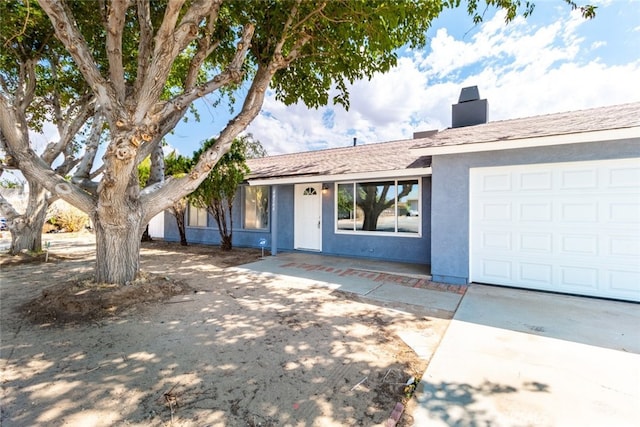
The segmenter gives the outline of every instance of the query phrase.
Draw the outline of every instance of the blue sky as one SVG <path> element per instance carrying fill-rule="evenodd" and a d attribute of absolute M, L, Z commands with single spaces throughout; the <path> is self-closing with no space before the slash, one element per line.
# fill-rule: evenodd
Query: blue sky
<path fill-rule="evenodd" d="M 348 146 L 352 145 L 355 136 L 361 144 L 412 138 L 413 132 L 450 127 L 451 121 L 451 104 L 456 103 L 462 87 L 478 85 L 481 97 L 489 100 L 489 120 L 493 121 L 640 101 L 640 0 L 589 0 L 598 7 L 595 20 L 584 20 L 561 0 L 537 0 L 534 14 L 527 19 L 519 18 L 505 26 L 503 14 L 488 10 L 483 23 L 474 25 L 463 9 L 447 10 L 435 21 L 427 34 L 429 42 L 423 49 L 412 51 L 406 48 L 401 52 L 397 67 L 385 74 L 376 75 L 371 81 L 357 81 L 350 88 L 351 107 L 348 112 L 343 107 L 330 105 L 312 110 L 301 103 L 288 107 L 275 100 L 272 93 L 267 94 L 261 113 L 246 129 L 260 140 L 270 155 Z M 227 105 L 212 106 L 215 97 L 196 102 L 201 120 L 179 124 L 172 134 L 167 135 L 168 151 L 175 149 L 181 154 L 191 155 L 205 139 L 218 135 L 231 117 Z M 42 135 L 31 134 L 36 151 L 43 148 L 47 141 L 58 138 L 56 128 L 50 125 Z"/>
<path fill-rule="evenodd" d="M 505 26 L 502 13 L 488 12 L 483 23 L 475 26 L 462 9 L 446 11 L 435 21 L 428 33 L 428 45 L 419 50 L 402 50 L 397 68 L 370 81 L 357 81 L 350 87 L 351 107 L 349 111 L 331 105 L 315 110 L 300 104 L 287 107 L 268 94 L 261 113 L 247 129 L 261 142 L 270 155 L 351 145 L 355 136 L 360 144 L 411 138 L 414 131 L 445 128 L 451 125 L 450 106 L 456 102 L 462 87 L 478 85 L 481 97 L 489 100 L 489 116 L 492 121 L 630 102 L 640 101 L 640 0 L 591 0 L 598 6 L 596 19 L 587 22 L 560 0 L 537 0 L 534 14 L 528 19 L 519 18 Z M 182 154 L 191 154 L 203 139 L 217 135 L 230 118 L 226 107 L 215 108 L 205 101 L 198 104 L 202 120 L 198 123 L 180 124 L 167 139 Z"/>

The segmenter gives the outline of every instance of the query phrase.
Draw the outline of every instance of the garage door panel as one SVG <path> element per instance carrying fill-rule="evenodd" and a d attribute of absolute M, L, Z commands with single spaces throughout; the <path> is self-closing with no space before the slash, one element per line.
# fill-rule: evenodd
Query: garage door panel
<path fill-rule="evenodd" d="M 609 254 L 618 257 L 630 257 L 636 259 L 640 259 L 640 238 L 636 236 L 637 237 L 621 236 L 611 236 L 609 242 Z"/>
<path fill-rule="evenodd" d="M 636 295 L 638 288 L 638 283 L 640 283 L 640 273 L 636 271 L 624 270 L 609 270 L 608 273 L 608 282 L 611 283 L 611 288 L 618 291 L 627 292 L 631 295 L 632 294 Z"/>
<path fill-rule="evenodd" d="M 517 266 L 518 272 L 518 281 L 534 285 L 543 286 L 547 286 L 553 282 L 553 266 L 546 264 L 538 263 L 522 262 Z"/>
<path fill-rule="evenodd" d="M 598 242 L 599 240 L 597 235 L 574 235 L 571 234 L 567 235 L 561 235 L 560 240 L 561 244 L 560 253 L 566 255 L 576 255 L 580 256 L 585 255 L 598 255 Z"/>
<path fill-rule="evenodd" d="M 560 202 L 560 216 L 559 220 L 570 224 L 581 223 L 596 223 L 598 220 L 598 203 Z"/>
<path fill-rule="evenodd" d="M 608 178 L 607 183 L 608 187 L 613 188 L 636 188 L 640 179 L 640 169 L 637 167 L 619 167 L 617 168 L 613 167 L 608 170 Z"/>
<path fill-rule="evenodd" d="M 496 250 L 501 250 L 510 251 L 512 247 L 511 240 L 512 242 L 512 234 L 508 232 L 500 231 L 491 231 L 482 233 L 483 248 L 490 248 Z"/>
<path fill-rule="evenodd" d="M 578 170 L 561 171 L 560 176 L 560 183 L 559 188 L 563 190 L 580 190 L 597 188 L 598 184 L 598 173 L 591 169 L 584 169 Z"/>
<path fill-rule="evenodd" d="M 577 288 L 596 290 L 598 285 L 599 270 L 594 268 L 573 266 L 559 266 L 560 278 L 560 286 L 567 292 L 574 292 L 581 290 Z"/>
<path fill-rule="evenodd" d="M 617 202 L 609 204 L 609 215 L 607 219 L 611 222 L 616 224 L 623 223 L 627 223 L 636 224 L 640 223 L 640 203 L 628 202 Z"/>
<path fill-rule="evenodd" d="M 481 213 L 482 211 L 482 221 L 492 221 L 497 222 L 510 221 L 512 216 L 511 213 L 512 208 L 510 203 L 486 203 L 482 205 Z"/>
<path fill-rule="evenodd" d="M 549 203 L 521 203 L 519 206 L 519 214 L 518 219 L 524 222 L 531 221 L 540 222 L 542 221 L 547 222 L 551 221 L 553 217 L 552 212 L 552 205 Z"/>
<path fill-rule="evenodd" d="M 621 159 L 617 160 L 512 166 L 489 168 L 474 168 L 470 170 L 470 281 L 640 301 L 640 159 Z"/>
<path fill-rule="evenodd" d="M 541 171 L 537 172 L 525 173 L 520 174 L 520 178 L 519 182 L 521 191 L 540 190 L 548 190 L 552 188 L 552 183 L 553 177 L 551 171 Z"/>
<path fill-rule="evenodd" d="M 482 272 L 484 276 L 491 278 L 494 280 L 512 280 L 512 273 L 513 263 L 509 261 L 502 259 L 483 259 L 481 266 Z"/>
<path fill-rule="evenodd" d="M 547 253 L 552 252 L 553 238 L 551 233 L 539 233 L 531 232 L 529 233 L 520 233 L 519 238 L 520 243 L 518 247 L 520 252 Z"/>

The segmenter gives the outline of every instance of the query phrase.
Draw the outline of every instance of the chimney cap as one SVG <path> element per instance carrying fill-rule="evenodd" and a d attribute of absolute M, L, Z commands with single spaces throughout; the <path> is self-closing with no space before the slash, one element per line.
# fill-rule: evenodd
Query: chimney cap
<path fill-rule="evenodd" d="M 462 88 L 459 98 L 458 102 L 460 103 L 472 101 L 481 99 L 480 98 L 479 91 L 477 86 L 472 86 L 468 87 Z"/>

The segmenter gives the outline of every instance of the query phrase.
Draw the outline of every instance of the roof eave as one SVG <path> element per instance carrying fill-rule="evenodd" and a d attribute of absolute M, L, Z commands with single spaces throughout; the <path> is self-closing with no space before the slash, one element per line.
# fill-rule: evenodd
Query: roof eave
<path fill-rule="evenodd" d="M 410 149 L 418 155 L 435 155 L 456 154 L 525 148 L 542 147 L 557 145 L 612 141 L 629 139 L 640 138 L 640 126 L 634 126 L 625 128 L 612 129 L 566 134 L 561 134 L 527 138 L 498 140 L 483 142 L 449 145 L 424 147 Z"/>
<path fill-rule="evenodd" d="M 409 169 L 354 173 L 342 174 L 329 174 L 309 176 L 310 175 L 266 178 L 257 178 L 248 180 L 248 184 L 252 186 L 265 185 L 296 184 L 314 182 L 329 182 L 352 181 L 375 179 L 393 179 L 414 177 L 429 176 L 433 173 L 431 167 L 426 167 L 422 168 L 413 168 Z"/>

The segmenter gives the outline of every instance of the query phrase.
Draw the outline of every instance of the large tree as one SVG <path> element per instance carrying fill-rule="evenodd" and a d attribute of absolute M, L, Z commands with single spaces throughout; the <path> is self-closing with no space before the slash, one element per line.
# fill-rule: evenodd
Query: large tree
<path fill-rule="evenodd" d="M 55 173 L 65 177 L 80 161 L 80 154 L 84 154 L 83 145 L 89 151 L 97 141 L 90 141 L 82 132 L 95 112 L 94 98 L 88 86 L 70 64 L 71 58 L 64 47 L 56 41 L 53 28 L 47 16 L 40 9 L 33 9 L 19 2 L 0 2 L 0 97 L 22 118 L 31 131 L 41 132 L 45 121 L 55 125 L 59 137 L 38 149 L 39 160 L 47 166 L 55 168 Z M 0 213 L 8 219 L 7 224 L 12 236 L 10 253 L 15 254 L 25 250 L 37 252 L 41 250 L 41 235 L 48 207 L 58 196 L 48 191 L 39 179 L 27 174 L 25 178 L 28 185 L 27 203 L 22 213 L 0 194 Z M 12 131 L 2 128 L 0 135 L 0 175 L 6 169 L 17 169 L 18 165 L 11 147 L 6 142 L 6 138 Z"/>
<path fill-rule="evenodd" d="M 24 111 L 15 107 L 8 96 L 0 96 L 0 129 L 5 143 L 26 177 L 89 214 L 96 230 L 96 281 L 122 283 L 133 280 L 139 269 L 140 236 L 151 218 L 197 188 L 235 139 L 260 112 L 267 88 L 271 85 L 278 99 L 290 104 L 301 100 L 311 108 L 326 104 L 330 87 L 335 87 L 338 93 L 332 101 L 348 106 L 347 83 L 389 70 L 396 62 L 396 50 L 407 44 L 414 47 L 424 45 L 429 24 L 446 7 L 459 6 L 460 0 L 393 0 L 389 1 L 349 0 L 316 1 L 302 0 L 227 1 L 221 0 L 123 0 L 74 2 L 61 0 L 39 0 L 39 4 L 50 20 L 57 38 L 71 57 L 105 119 L 108 137 L 102 172 L 95 186 L 69 182 L 44 162 L 29 146 L 28 125 Z M 213 93 L 234 93 L 245 96 L 240 109 L 218 136 L 216 144 L 205 151 L 187 175 L 153 184 L 141 189 L 138 180 L 137 165 L 150 154 L 162 137 L 172 130 L 194 101 Z M 528 14 L 533 6 L 520 0 L 485 0 L 489 4 L 508 10 L 508 20 L 520 13 Z M 476 20 L 484 9 L 476 0 L 466 0 L 468 11 Z"/>

